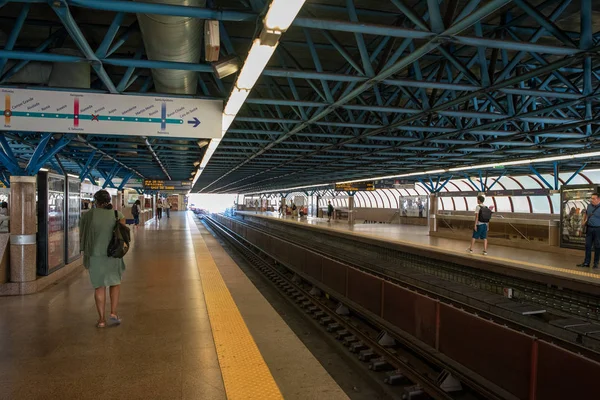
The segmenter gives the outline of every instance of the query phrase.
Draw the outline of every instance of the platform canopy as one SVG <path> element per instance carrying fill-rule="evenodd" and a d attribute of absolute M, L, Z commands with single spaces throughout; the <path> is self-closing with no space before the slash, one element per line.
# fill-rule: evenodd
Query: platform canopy
<path fill-rule="evenodd" d="M 62 148 L 46 162 L 76 174 L 100 177 L 113 172 L 120 177 L 131 174 L 141 179 L 186 180 L 195 177 L 192 191 L 246 193 L 396 175 L 415 181 L 431 176 L 442 181 L 465 171 L 497 177 L 506 174 L 574 172 L 598 159 L 600 72 L 600 3 L 592 0 L 450 0 L 434 1 L 400 0 L 313 0 L 288 2 L 303 5 L 290 27 L 280 35 L 273 34 L 267 17 L 271 0 L 191 0 L 179 2 L 107 0 L 0 1 L 0 88 L 94 93 L 119 98 L 114 104 L 134 104 L 134 95 L 185 102 L 201 99 L 225 103 L 222 135 L 165 135 L 136 132 L 135 121 L 115 132 L 84 132 L 58 129 L 49 122 L 36 127 L 39 131 L 5 128 L 1 156 L 24 167 L 40 143 Z M 263 50 L 269 54 L 267 67 L 259 69 L 258 80 L 243 88 L 245 60 Z M 203 129 L 204 121 L 197 128 L 194 114 L 172 116 L 189 130 Z M 86 114 L 85 124 L 109 124 L 103 111 Z M 205 46 L 204 36 L 218 34 L 219 51 Z M 161 131 L 162 113 L 144 116 Z M 223 74 L 223 69 L 238 66 L 243 73 Z M 14 123 L 23 115 L 2 116 Z M 65 118 L 72 125 L 75 113 L 70 111 Z M 253 52 L 258 40 L 263 47 Z"/>

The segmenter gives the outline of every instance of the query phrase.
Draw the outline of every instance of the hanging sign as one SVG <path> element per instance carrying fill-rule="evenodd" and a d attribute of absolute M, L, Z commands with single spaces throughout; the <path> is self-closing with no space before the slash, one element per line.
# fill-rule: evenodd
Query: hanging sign
<path fill-rule="evenodd" d="M 191 189 L 191 182 L 187 181 L 174 181 L 154 180 L 150 180 L 146 179 L 144 182 L 144 189 L 147 190 L 161 191 L 182 190 Z"/>
<path fill-rule="evenodd" d="M 209 100 L 165 97 L 161 96 L 137 96 L 110 94 L 2 88 L 0 92 L 0 130 L 40 132 L 52 132 L 90 134 L 110 134 L 155 137 L 192 138 L 222 138 L 222 116 L 223 104 L 221 100 Z"/>
<path fill-rule="evenodd" d="M 375 190 L 374 182 L 370 181 L 365 182 L 343 183 L 338 184 L 337 182 L 335 185 L 335 191 L 349 192 L 360 191 L 371 191 Z"/>

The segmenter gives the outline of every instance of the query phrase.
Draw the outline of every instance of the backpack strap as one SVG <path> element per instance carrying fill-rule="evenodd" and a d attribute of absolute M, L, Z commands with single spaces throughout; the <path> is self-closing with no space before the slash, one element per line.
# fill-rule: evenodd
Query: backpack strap
<path fill-rule="evenodd" d="M 115 219 L 118 221 L 119 220 L 118 215 L 118 211 L 116 210 L 114 210 Z"/>

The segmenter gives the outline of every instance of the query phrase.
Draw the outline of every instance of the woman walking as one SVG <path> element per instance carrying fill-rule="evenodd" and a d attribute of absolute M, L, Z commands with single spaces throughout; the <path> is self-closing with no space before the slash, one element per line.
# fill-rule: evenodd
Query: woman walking
<path fill-rule="evenodd" d="M 116 324 L 120 324 L 121 320 L 117 313 L 122 273 L 125 269 L 125 264 L 122 258 L 115 258 L 107 256 L 107 252 L 117 220 L 125 226 L 125 219 L 122 213 L 117 211 L 117 218 L 115 218 L 115 212 L 112 207 L 110 194 L 105 190 L 99 190 L 94 196 L 96 206 L 82 216 L 80 224 L 80 240 L 81 248 L 84 254 L 84 266 L 89 272 L 91 282 L 95 290 L 95 301 L 99 319 L 96 327 L 103 329 L 106 325 L 105 313 L 106 301 L 106 287 L 109 287 L 110 301 L 110 321 Z"/>
<path fill-rule="evenodd" d="M 160 219 L 162 218 L 162 214 L 163 206 L 162 200 L 159 198 L 156 206 L 157 218 Z"/>

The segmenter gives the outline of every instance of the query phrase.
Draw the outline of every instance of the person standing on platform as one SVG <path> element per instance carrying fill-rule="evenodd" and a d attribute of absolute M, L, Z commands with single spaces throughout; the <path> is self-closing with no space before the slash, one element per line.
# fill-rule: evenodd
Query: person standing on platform
<path fill-rule="evenodd" d="M 475 210 L 475 222 L 474 229 L 471 242 L 471 246 L 466 250 L 470 253 L 473 253 L 473 248 L 477 239 L 483 240 L 484 246 L 483 255 L 487 255 L 488 242 L 487 237 L 488 229 L 488 225 L 492 215 L 492 211 L 488 207 L 484 205 L 485 198 L 480 194 L 477 198 L 477 202 L 478 204 Z"/>
<path fill-rule="evenodd" d="M 82 215 L 80 222 L 80 242 L 83 253 L 83 262 L 85 267 L 89 272 L 90 279 L 95 291 L 95 301 L 99 319 L 97 323 L 97 328 L 104 328 L 106 324 L 105 316 L 106 296 L 106 287 L 109 287 L 110 303 L 110 321 L 116 324 L 121 324 L 121 319 L 116 312 L 119 300 L 121 279 L 125 268 L 125 264 L 122 258 L 115 258 L 107 256 L 107 250 L 112 239 L 116 220 L 125 226 L 126 220 L 121 212 L 113 210 L 110 194 L 105 190 L 100 190 L 93 195 L 97 207 Z"/>
<path fill-rule="evenodd" d="M 163 207 L 162 200 L 159 198 L 157 202 L 156 209 L 157 213 L 157 217 L 159 220 L 162 219 L 162 211 Z"/>
<path fill-rule="evenodd" d="M 140 200 L 136 200 L 132 207 L 132 210 L 131 210 L 133 218 L 134 218 L 134 225 L 137 226 L 139 225 L 139 219 L 141 204 Z"/>
<path fill-rule="evenodd" d="M 167 219 L 168 218 L 170 218 L 170 212 L 171 206 L 172 206 L 170 202 L 167 197 L 167 199 L 163 202 L 163 206 L 166 212 Z"/>
<path fill-rule="evenodd" d="M 423 204 L 421 201 L 419 201 L 418 206 L 418 210 L 419 218 L 423 218 L 424 205 Z"/>
<path fill-rule="evenodd" d="M 585 231 L 585 258 L 583 263 L 576 266 L 580 267 L 584 267 L 586 268 L 590 266 L 591 259 L 592 247 L 594 248 L 594 257 L 593 268 L 597 269 L 600 259 L 600 196 L 597 192 L 591 195 L 590 203 L 587 207 L 582 224 Z"/>
<path fill-rule="evenodd" d="M 328 222 L 331 222 L 331 219 L 334 211 L 334 207 L 332 205 L 330 200 L 328 203 L 327 213 L 328 219 L 327 223 Z"/>

